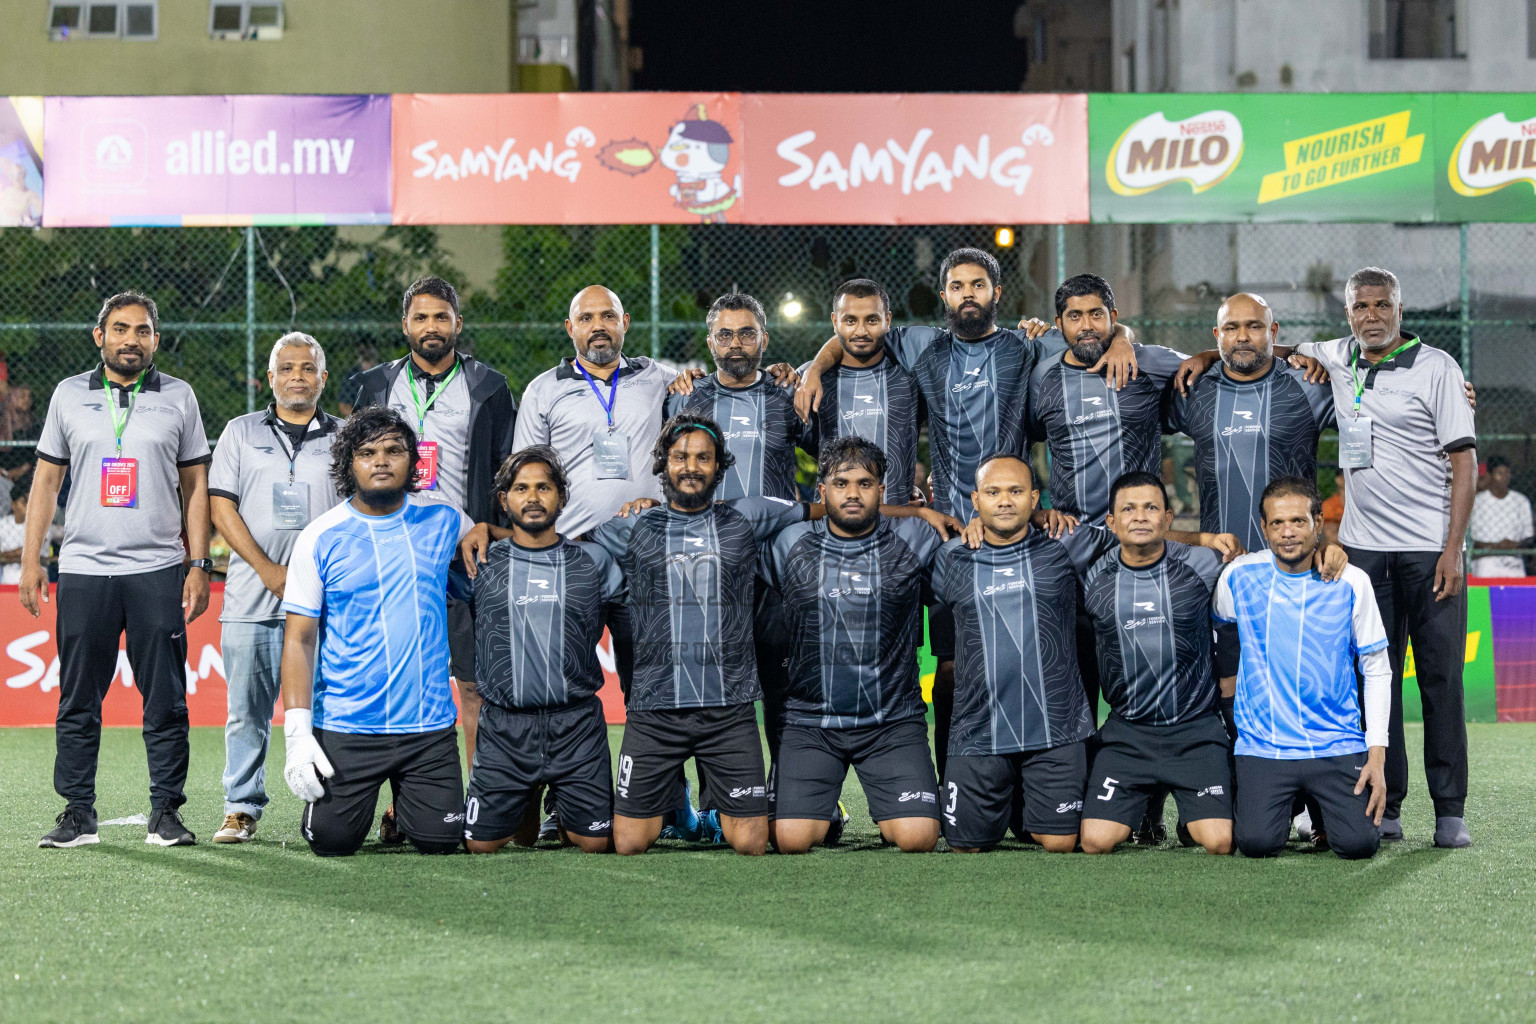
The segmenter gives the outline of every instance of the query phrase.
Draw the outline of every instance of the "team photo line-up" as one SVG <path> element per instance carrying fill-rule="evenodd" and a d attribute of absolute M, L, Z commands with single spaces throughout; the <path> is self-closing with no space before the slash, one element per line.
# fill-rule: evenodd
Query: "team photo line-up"
<path fill-rule="evenodd" d="M 304 805 L 300 830 L 316 855 L 352 855 L 367 841 L 384 784 L 391 790 L 377 839 L 435 854 L 557 839 L 589 852 L 641 853 L 662 837 L 792 854 L 839 842 L 849 816 L 838 798 L 852 767 L 883 841 L 906 851 L 988 851 L 1008 835 L 1062 854 L 1165 841 L 1164 802 L 1175 797 L 1179 841 L 1215 854 L 1278 855 L 1292 837 L 1353 860 L 1401 838 L 1408 774 L 1402 711 L 1403 659 L 1411 639 L 1424 718 L 1424 765 L 1439 847 L 1469 846 L 1462 670 L 1467 608 L 1462 554 L 1476 475 L 1474 395 L 1454 360 L 1402 330 L 1402 291 L 1389 270 L 1361 268 L 1345 284 L 1347 336 L 1286 347 L 1263 297 L 1238 292 L 1219 307 L 1212 348 L 1190 356 L 1135 341 L 1104 278 L 1079 274 L 1058 287 L 1053 320 L 998 327 L 999 265 L 989 253 L 963 247 L 941 262 L 945 327 L 895 326 L 880 283 L 850 279 L 831 295 L 832 337 L 809 363 L 767 365 L 769 321 L 750 294 L 721 295 L 704 317 L 715 372 L 673 370 L 622 350 L 630 319 L 611 290 L 591 285 L 573 296 L 565 326 L 575 350 L 513 398 L 505 376 L 458 349 L 464 324 L 454 287 L 433 276 L 411 283 L 401 302 L 408 355 L 351 377 L 341 420 L 319 408 L 328 376 L 322 344 L 300 331 L 279 337 L 269 355 L 270 407 L 230 420 L 211 453 L 192 388 L 155 367 L 159 316 L 151 297 L 128 291 L 105 300 L 93 332 L 102 363 L 56 385 L 40 439 L 27 513 L 19 599 L 34 617 L 50 594 L 41 554 L 66 489 L 56 595 L 60 686 L 53 785 L 66 804 L 41 847 L 94 845 L 101 710 L 123 640 L 141 698 L 152 807 L 146 841 L 168 847 L 196 842 L 181 816 L 190 752 L 185 690 L 186 624 L 207 610 L 212 530 L 231 547 L 221 620 L 228 703 L 223 821 L 214 843 L 248 843 L 269 801 L 264 773 L 274 705 L 281 698 L 286 782 Z M 1163 434 L 1193 439 L 1200 530 L 1178 533 L 1160 472 Z M 1325 535 L 1316 481 L 1319 434 L 1336 427 L 1346 500 L 1336 539 Z M 607 630 L 627 709 L 617 767 L 611 762 L 597 646 Z M 932 747 L 918 669 L 925 608 L 936 671 Z M 797 448 L 817 459 L 814 501 L 796 488 Z M 1028 453 L 1046 445 L 1049 509 Z M 925 422 L 931 474 L 917 459 Z"/>

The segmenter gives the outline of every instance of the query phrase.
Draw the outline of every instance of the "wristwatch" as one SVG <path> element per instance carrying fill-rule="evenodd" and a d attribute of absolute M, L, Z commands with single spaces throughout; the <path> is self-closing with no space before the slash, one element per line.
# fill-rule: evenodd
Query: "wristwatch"
<path fill-rule="evenodd" d="M 187 564 L 189 568 L 195 568 L 203 570 L 206 574 L 210 572 L 213 564 L 211 560 L 207 558 L 191 559 Z"/>

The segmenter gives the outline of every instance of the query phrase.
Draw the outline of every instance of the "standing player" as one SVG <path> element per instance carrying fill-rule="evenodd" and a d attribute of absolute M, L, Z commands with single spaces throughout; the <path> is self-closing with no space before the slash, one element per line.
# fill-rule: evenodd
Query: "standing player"
<path fill-rule="evenodd" d="M 936 788 L 915 659 L 922 589 L 933 555 L 949 529 L 961 524 L 928 508 L 881 505 L 886 465 L 879 447 L 852 435 L 824 446 L 819 467 L 825 521 L 786 529 L 761 556 L 760 571 L 782 596 L 790 625 L 792 652 L 786 724 L 773 769 L 775 800 L 774 843 L 779 852 L 800 853 L 823 841 L 833 824 L 842 820 L 838 799 L 849 766 L 855 767 L 883 837 L 906 852 L 931 852 L 939 834 Z"/>
<path fill-rule="evenodd" d="M 953 851 L 979 852 L 996 846 L 1011 824 L 1020 839 L 1026 832 L 1050 852 L 1071 853 L 1077 843 L 1087 772 L 1086 740 L 1093 732 L 1092 718 L 1079 673 L 1074 633 L 1077 603 L 1077 575 L 1063 545 L 1028 523 L 1040 496 L 1029 463 L 1015 455 L 999 455 L 982 461 L 972 499 L 983 529 L 982 544 L 974 550 L 957 539 L 943 546 L 936 557 L 932 586 L 936 598 L 954 611 L 957 642 L 954 713 L 941 795 L 945 838 Z"/>
<path fill-rule="evenodd" d="M 496 523 L 496 510 L 491 500 L 492 481 L 500 464 L 512 450 L 517 410 L 505 377 L 486 364 L 457 351 L 464 325 L 455 288 L 443 279 L 429 276 L 414 281 L 402 296 L 402 329 L 410 350 L 406 357 L 367 370 L 355 377 L 355 408 L 386 404 L 413 425 L 420 442 L 420 496 L 445 502 L 466 513 L 475 522 Z M 469 604 L 471 582 L 461 563 L 455 563 L 449 573 L 448 616 L 452 675 L 458 682 L 463 705 L 466 759 L 473 760 L 479 702 L 473 677 L 474 639 Z M 398 843 L 392 814 L 387 813 L 381 827 L 381 837 Z"/>
<path fill-rule="evenodd" d="M 1322 582 L 1310 565 L 1321 531 L 1321 500 L 1311 480 L 1284 476 L 1268 484 L 1261 497 L 1270 549 L 1239 558 L 1220 577 L 1215 598 L 1214 617 L 1237 625 L 1242 650 L 1236 690 L 1236 843 L 1245 856 L 1274 856 L 1285 847 L 1295 797 L 1308 796 L 1319 804 L 1330 848 L 1345 859 L 1369 858 L 1377 852 L 1388 793 L 1383 768 L 1388 740 L 1391 667 L 1387 652 L 1388 641 L 1367 574 L 1351 564 L 1337 583 Z M 1356 661 L 1365 680 L 1357 692 Z M 1364 692 L 1364 732 L 1358 693 Z"/>
<path fill-rule="evenodd" d="M 859 436 L 880 448 L 887 458 L 885 493 L 891 504 L 900 504 L 907 495 L 921 495 L 917 470 L 918 436 L 925 417 L 923 399 L 915 378 L 889 352 L 885 343 L 891 328 L 890 297 L 883 286 L 870 279 L 852 279 L 841 284 L 833 294 L 831 320 L 840 351 L 838 360 L 822 377 L 823 396 L 818 410 L 810 417 L 806 449 L 819 458 L 820 446 L 844 436 Z"/>
<path fill-rule="evenodd" d="M 287 618 L 282 668 L 287 783 L 306 804 L 301 828 L 314 853 L 325 857 L 355 854 L 368 832 L 381 785 L 390 783 L 400 832 L 422 853 L 451 853 L 463 837 L 463 786 L 454 724 L 457 714 L 449 683 L 449 645 L 446 603 L 449 565 L 472 521 L 454 505 L 413 496 L 419 485 L 417 437 L 408 422 L 391 408 L 375 406 L 357 411 L 333 439 L 332 481 L 345 500 L 307 526 L 298 539 L 290 563 L 283 605 Z"/>
<path fill-rule="evenodd" d="M 705 318 L 710 350 L 716 364 L 716 373 L 695 381 L 688 375 L 673 387 L 691 386 L 690 393 L 669 395 L 665 408 L 667 418 L 684 412 L 710 419 L 723 427 L 725 444 L 734 461 L 722 478 L 717 496 L 720 501 L 762 496 L 795 501 L 796 448 L 802 441 L 803 425 L 795 411 L 792 393 L 760 368 L 769 340 L 765 313 L 759 301 L 745 293 L 733 292 L 716 298 Z"/>
<path fill-rule="evenodd" d="M 918 382 L 929 419 L 934 508 L 967 523 L 975 515 L 969 499 L 974 488 L 975 470 L 984 455 L 994 453 L 1025 455 L 1030 376 L 1039 361 L 1061 345 L 1054 335 L 1049 343 L 1036 335 L 1045 331 L 1043 324 L 1026 332 L 997 328 L 996 311 L 1002 292 L 999 263 L 992 255 L 977 249 L 963 248 L 951 252 L 941 263 L 939 281 L 945 312 L 946 330 L 923 327 L 892 328 L 886 335 L 887 347 Z M 954 637 L 952 616 L 930 613 L 930 649 L 939 663 L 934 686 L 935 734 L 942 774 L 953 694 Z M 797 408 L 806 418 L 819 409 L 823 395 L 822 376 L 840 361 L 841 345 L 835 338 L 824 347 L 807 370 L 796 398 Z M 1117 335 L 1102 361 L 1117 388 L 1132 380 L 1137 366 L 1128 340 Z M 1037 525 L 1044 525 L 1046 518 L 1037 512 Z"/>
<path fill-rule="evenodd" d="M 151 812 L 146 842 L 163 846 L 193 845 L 195 837 L 180 818 L 190 754 L 185 696 L 186 626 L 206 609 L 209 592 L 207 467 L 210 457 L 196 397 L 187 383 L 162 373 L 152 364 L 160 339 L 157 307 L 147 296 L 131 291 L 113 295 L 102 305 L 93 334 L 102 366 L 58 383 L 37 448 L 38 464 L 29 498 L 19 594 L 23 607 L 35 618 L 49 585 L 40 560 L 67 468 L 75 475 L 67 500 L 58 589 L 59 708 L 57 713 L 54 788 L 67 805 L 39 846 L 72 847 L 99 842 L 94 804 L 102 703 L 114 678 L 123 633 L 130 638 L 127 657 L 143 701 L 143 730 L 150 780 Z M 184 515 L 191 561 L 180 539 Z"/>
<path fill-rule="evenodd" d="M 327 379 L 325 352 L 313 337 L 295 331 L 278 339 L 270 353 L 268 379 L 275 400 L 267 410 L 233 418 L 223 431 L 208 474 L 212 522 L 232 548 L 224 595 L 221 648 L 228 691 L 228 714 L 226 726 L 225 821 L 213 838 L 215 843 L 244 843 L 252 838 L 267 802 L 264 767 L 269 745 L 273 708 L 279 694 L 284 628 L 281 608 L 289 558 L 302 529 L 342 500 L 331 482 L 331 445 L 340 423 L 317 406 Z"/>
<path fill-rule="evenodd" d="M 1327 384 L 1308 382 L 1306 371 L 1289 366 L 1273 354 L 1279 326 L 1268 303 L 1256 294 L 1238 293 L 1228 297 L 1218 311 L 1214 332 L 1221 364 L 1219 372 L 1203 374 L 1185 394 L 1169 391 L 1165 425 L 1168 431 L 1186 433 L 1194 442 L 1197 486 L 1199 490 L 1202 531 L 1235 534 L 1248 551 L 1264 550 L 1266 544 L 1258 498 L 1267 484 L 1280 476 L 1314 477 L 1316 471 L 1318 440 L 1321 431 L 1334 425 L 1334 402 Z"/>
<path fill-rule="evenodd" d="M 617 559 L 628 585 L 628 607 L 635 635 L 634 670 L 620 759 L 613 831 L 614 847 L 619 854 L 642 854 L 662 834 L 663 816 L 679 807 L 682 764 L 692 756 L 713 786 L 723 837 L 739 854 L 762 854 L 766 850 L 768 800 L 754 702 L 761 696 L 752 635 L 754 575 L 759 546 L 780 529 L 807 516 L 805 506 L 769 498 L 747 498 L 731 503 L 714 504 L 714 491 L 733 461 L 713 420 L 686 414 L 668 420 L 655 444 L 652 470 L 665 493 L 666 503 L 632 516 L 612 518 L 589 535 Z"/>
<path fill-rule="evenodd" d="M 552 448 L 535 446 L 512 454 L 495 480 L 497 501 L 511 524 L 512 536 L 492 545 L 474 580 L 474 602 L 479 680 L 482 697 L 480 741 L 471 773 L 465 815 L 465 836 L 471 853 L 491 853 L 514 839 L 541 786 L 549 786 L 565 836 L 586 853 L 611 850 L 613 795 L 608 736 L 601 702 L 596 695 L 604 679 L 596 654 L 605 606 L 623 599 L 623 580 L 615 561 L 599 545 L 573 542 L 556 533 L 556 521 L 568 497 L 567 479 Z"/>
<path fill-rule="evenodd" d="M 1084 605 L 1094 627 L 1105 697 L 1112 711 L 1100 732 L 1086 795 L 1081 834 L 1084 853 L 1109 853 L 1147 816 L 1149 799 L 1161 801 L 1170 789 L 1178 803 L 1180 821 L 1193 839 L 1214 855 L 1232 852 L 1232 784 L 1228 761 L 1228 737 L 1218 712 L 1219 693 L 1212 658 L 1211 597 L 1221 566 L 1220 554 L 1206 547 L 1189 547 L 1165 539 L 1173 518 L 1160 478 L 1138 470 L 1121 476 L 1111 487 L 1111 510 L 1105 524 L 1119 544 L 1103 544 L 1084 573 Z"/>
<path fill-rule="evenodd" d="M 1056 324 L 1068 347 L 1041 360 L 1034 369 L 1029 384 L 1029 439 L 1046 443 L 1050 457 L 1050 492 L 1054 509 L 1085 524 L 1100 524 L 1110 507 L 1110 484 L 1126 472 L 1155 472 L 1161 465 L 1161 405 L 1168 384 L 1185 357 L 1163 346 L 1140 345 L 1136 352 L 1140 374 L 1122 387 L 1112 387 L 1104 375 L 1090 370 L 1104 358 L 1119 319 L 1109 282 L 1094 274 L 1082 274 L 1065 280 L 1055 294 Z"/>

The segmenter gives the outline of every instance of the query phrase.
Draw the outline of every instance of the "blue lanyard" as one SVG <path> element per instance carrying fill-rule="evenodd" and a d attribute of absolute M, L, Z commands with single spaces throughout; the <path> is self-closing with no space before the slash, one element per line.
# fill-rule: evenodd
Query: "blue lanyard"
<path fill-rule="evenodd" d="M 610 432 L 614 428 L 613 413 L 617 385 L 622 367 L 617 365 L 611 378 L 608 397 L 605 401 L 594 379 L 578 360 L 573 360 L 577 369 L 584 377 L 605 411 Z"/>

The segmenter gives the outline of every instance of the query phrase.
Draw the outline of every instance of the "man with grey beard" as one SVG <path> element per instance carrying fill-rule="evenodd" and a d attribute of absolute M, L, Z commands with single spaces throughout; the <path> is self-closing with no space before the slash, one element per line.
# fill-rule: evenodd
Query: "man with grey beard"
<path fill-rule="evenodd" d="M 271 350 L 267 376 L 275 400 L 267 409 L 231 419 L 221 436 L 208 474 L 212 522 L 231 547 L 223 606 L 221 646 L 228 692 L 228 716 L 226 725 L 225 820 L 213 838 L 214 843 L 241 844 L 253 838 L 268 799 L 263 780 L 273 711 L 279 692 L 285 617 L 281 609 L 290 557 L 302 528 L 341 501 L 330 479 L 331 441 L 341 422 L 317 407 L 328 377 L 324 350 L 312 336 L 297 331 L 280 337 Z"/>

